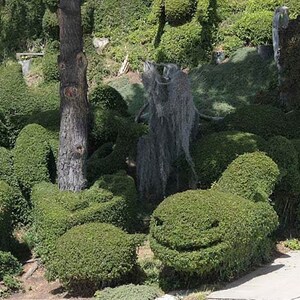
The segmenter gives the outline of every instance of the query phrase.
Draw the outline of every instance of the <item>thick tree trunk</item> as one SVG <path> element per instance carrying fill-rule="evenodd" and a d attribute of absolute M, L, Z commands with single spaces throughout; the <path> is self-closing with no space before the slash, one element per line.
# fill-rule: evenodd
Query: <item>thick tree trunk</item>
<path fill-rule="evenodd" d="M 81 0 L 60 0 L 58 12 L 60 29 L 60 55 L 58 60 L 60 73 L 61 120 L 60 127 L 60 140 L 58 164 L 58 182 L 60 190 L 80 191 L 86 186 L 86 174 L 87 136 L 88 100 L 87 99 L 87 82 L 86 78 L 87 62 L 86 58 L 83 52 L 83 38 L 80 9 Z"/>

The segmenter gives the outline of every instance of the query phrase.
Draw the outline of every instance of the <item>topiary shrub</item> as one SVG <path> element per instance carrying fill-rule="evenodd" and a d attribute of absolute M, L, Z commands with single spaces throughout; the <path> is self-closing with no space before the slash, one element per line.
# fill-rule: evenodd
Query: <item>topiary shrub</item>
<path fill-rule="evenodd" d="M 13 191 L 7 183 L 3 181 L 0 181 L 0 249 L 5 250 L 9 250 L 12 234 L 12 228 L 11 213 L 12 207 Z M 1 269 L 1 264 L 0 267 Z"/>
<path fill-rule="evenodd" d="M 89 288 L 95 291 L 98 288 L 120 282 L 131 272 L 136 264 L 136 245 L 132 237 L 113 225 L 101 223 L 90 223 L 74 227 L 57 239 L 55 250 L 55 255 L 47 267 L 51 278 L 58 278 L 62 283 L 71 288 Z"/>
<path fill-rule="evenodd" d="M 200 186 L 204 187 L 208 187 L 221 176 L 222 173 L 227 167 L 238 155 L 249 152 L 254 152 L 260 150 L 264 150 L 266 147 L 266 141 L 262 138 L 254 134 L 235 131 L 225 131 L 223 132 L 213 133 L 195 142 L 192 146 L 191 154 L 195 165 L 195 169 L 197 173 Z"/>
<path fill-rule="evenodd" d="M 134 181 L 132 178 L 123 174 L 102 176 L 90 189 L 77 193 L 59 191 L 58 187 L 52 184 L 46 183 L 42 183 L 35 186 L 32 191 L 33 213 L 33 220 L 37 244 L 37 251 L 44 260 L 48 260 L 50 253 L 53 251 L 55 240 L 73 226 L 90 222 L 101 222 L 110 223 L 125 229 L 131 229 L 134 223 L 136 202 L 137 198 Z"/>
<path fill-rule="evenodd" d="M 0 251 L 0 280 L 2 281 L 4 276 L 11 275 L 17 275 L 21 272 L 22 268 L 21 264 L 18 261 L 10 252 L 6 252 Z"/>
<path fill-rule="evenodd" d="M 127 104 L 121 94 L 114 88 L 108 85 L 98 85 L 91 93 L 89 96 L 89 100 L 92 105 L 97 107 L 101 107 L 103 109 L 109 110 L 113 110 L 118 112 L 122 115 L 127 116 L 127 112 L 128 108 Z"/>
<path fill-rule="evenodd" d="M 228 115 L 224 118 L 224 123 L 225 127 L 231 130 L 238 130 L 253 133 L 267 139 L 274 136 L 278 135 L 282 135 L 284 136 L 287 132 L 287 126 L 286 117 L 284 113 L 279 109 L 275 107 L 268 105 L 249 105 L 237 109 L 235 112 Z"/>
<path fill-rule="evenodd" d="M 48 142 L 51 138 L 51 136 L 47 130 L 41 126 L 36 124 L 30 124 L 23 128 L 18 137 L 13 151 L 14 159 L 14 168 L 15 174 L 23 190 L 28 193 L 34 184 L 44 181 L 48 182 L 50 181 L 49 166 L 50 162 L 49 159 L 51 155 L 51 149 Z"/>
<path fill-rule="evenodd" d="M 269 237 L 278 225 L 277 215 L 271 206 L 265 202 L 255 203 L 235 195 L 214 190 L 199 190 L 180 193 L 168 197 L 157 207 L 152 216 L 150 231 L 151 236 L 150 245 L 156 257 L 160 259 L 165 265 L 173 268 L 177 271 L 189 275 L 196 275 L 205 277 L 213 274 L 224 279 L 247 269 L 267 256 L 270 250 Z"/>
<path fill-rule="evenodd" d="M 286 138 L 281 136 L 277 136 L 272 138 L 268 142 L 267 153 L 277 164 L 279 168 L 281 180 L 278 185 L 278 189 L 284 190 L 288 192 L 297 194 L 300 193 L 300 175 L 299 171 L 300 169 L 298 157 L 298 153 L 294 146 L 292 142 Z"/>
<path fill-rule="evenodd" d="M 126 300 L 130 299 L 139 300 L 153 300 L 160 296 L 161 296 L 162 293 L 155 286 L 139 285 L 128 284 L 130 285 L 125 285 L 114 288 L 105 288 L 105 289 L 101 291 L 97 291 L 95 294 L 95 299 L 100 300 Z"/>
<path fill-rule="evenodd" d="M 183 67 L 190 67 L 197 66 L 198 64 L 205 55 L 202 46 L 201 37 L 202 29 L 198 22 L 191 22 L 181 26 L 175 27 L 166 27 L 161 39 L 160 45 L 157 49 L 156 56 L 156 60 L 160 62 L 170 62 L 175 63 Z"/>
<path fill-rule="evenodd" d="M 274 161 L 262 152 L 255 152 L 253 153 L 247 153 L 240 156 L 233 161 L 223 173 L 221 177 L 213 188 L 221 191 L 230 193 L 254 201 L 268 201 L 268 198 L 274 189 L 275 185 L 279 178 L 280 173 L 278 167 Z"/>
<path fill-rule="evenodd" d="M 166 20 L 169 24 L 174 25 L 181 25 L 191 20 L 195 11 L 196 7 L 196 1 L 194 0 L 166 0 L 164 4 Z"/>

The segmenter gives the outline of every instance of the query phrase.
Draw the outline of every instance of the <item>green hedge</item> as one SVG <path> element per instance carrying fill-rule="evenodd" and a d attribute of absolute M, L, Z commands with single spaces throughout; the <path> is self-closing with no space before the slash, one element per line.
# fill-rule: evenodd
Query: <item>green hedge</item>
<path fill-rule="evenodd" d="M 262 202 L 255 203 L 238 196 L 213 190 L 197 190 L 175 194 L 165 199 L 155 210 L 152 217 L 150 230 L 151 236 L 150 244 L 155 256 L 161 260 L 164 264 L 180 272 L 191 275 L 196 274 L 204 277 L 210 275 L 219 276 L 223 278 L 227 278 L 234 274 L 247 270 L 267 256 L 270 250 L 269 235 L 276 229 L 278 222 L 276 213 L 268 203 Z"/>
<path fill-rule="evenodd" d="M 12 224 L 11 215 L 12 205 L 13 195 L 13 191 L 9 185 L 5 182 L 4 181 L 0 181 L 0 250 L 9 250 L 12 234 Z M 0 267 L 1 269 L 1 264 Z"/>
<path fill-rule="evenodd" d="M 166 0 L 164 6 L 165 4 L 165 11 L 166 21 L 170 23 L 172 25 L 180 25 L 185 23 L 191 20 L 195 11 L 196 7 L 196 1 L 194 0 Z"/>
<path fill-rule="evenodd" d="M 101 223 L 90 223 L 74 227 L 57 239 L 54 259 L 48 264 L 48 271 L 53 278 L 59 278 L 59 281 L 71 288 L 73 287 L 79 289 L 82 287 L 89 288 L 95 291 L 98 288 L 119 282 L 125 278 L 133 269 L 136 264 L 136 245 L 134 239 L 129 235 L 113 225 Z"/>
<path fill-rule="evenodd" d="M 53 250 L 54 244 L 57 238 L 63 234 L 69 229 L 76 225 L 92 222 L 103 222 L 110 223 L 125 229 L 131 229 L 134 223 L 136 202 L 137 198 L 134 181 L 131 177 L 121 174 L 102 176 L 90 189 L 75 194 L 71 192 L 61 192 L 55 184 L 43 183 L 34 186 L 32 193 L 33 211 L 33 221 L 36 233 L 37 245 L 37 250 L 44 260 L 48 259 L 50 254 Z"/>
<path fill-rule="evenodd" d="M 279 178 L 280 173 L 278 167 L 274 161 L 262 152 L 256 152 L 252 153 L 247 153 L 240 156 L 233 161 L 223 173 L 221 177 L 213 188 L 225 192 L 231 193 L 253 201 L 268 201 L 268 198 L 272 193 Z"/>
<path fill-rule="evenodd" d="M 266 141 L 262 138 L 254 134 L 235 131 L 225 131 L 223 132 L 213 133 L 195 142 L 191 148 L 191 154 L 195 165 L 195 169 L 197 173 L 200 186 L 208 187 L 221 176 L 222 173 L 233 160 L 239 155 L 260 150 L 264 150 L 266 147 Z"/>
<path fill-rule="evenodd" d="M 37 183 L 44 181 L 50 181 L 50 177 L 49 168 L 51 152 L 49 141 L 52 137 L 46 129 L 39 125 L 35 124 L 30 124 L 23 128 L 18 137 L 13 151 L 14 159 L 14 168 L 15 174 L 21 186 L 25 192 L 29 192 L 32 187 Z"/>
<path fill-rule="evenodd" d="M 10 252 L 6 252 L 0 251 L 0 280 L 2 281 L 4 276 L 9 275 L 17 275 L 21 272 L 22 268 L 21 264 L 18 261 Z"/>
<path fill-rule="evenodd" d="M 300 169 L 298 153 L 294 146 L 293 142 L 284 137 L 280 136 L 272 137 L 268 142 L 267 153 L 277 164 L 279 168 L 280 172 L 281 180 L 278 185 L 278 189 L 284 190 L 288 192 L 296 194 L 300 193 Z"/>
<path fill-rule="evenodd" d="M 130 284 L 114 288 L 107 288 L 101 291 L 97 291 L 95 294 L 95 299 L 100 300 L 126 300 L 130 299 L 139 300 L 153 300 L 160 296 L 161 295 L 161 291 L 159 291 L 155 286 L 137 285 Z"/>
<path fill-rule="evenodd" d="M 46 53 L 43 59 L 42 68 L 44 79 L 45 82 L 58 81 L 59 79 L 59 75 L 58 64 L 57 60 L 58 54 L 54 53 Z"/>
<path fill-rule="evenodd" d="M 288 126 L 286 116 L 281 110 L 275 107 L 268 105 L 248 105 L 243 107 L 239 108 L 233 113 L 230 114 L 225 117 L 224 122 L 225 127 L 231 130 L 238 130 L 253 133 L 267 139 L 274 136 L 281 135 L 285 136 L 288 132 L 287 127 Z"/>

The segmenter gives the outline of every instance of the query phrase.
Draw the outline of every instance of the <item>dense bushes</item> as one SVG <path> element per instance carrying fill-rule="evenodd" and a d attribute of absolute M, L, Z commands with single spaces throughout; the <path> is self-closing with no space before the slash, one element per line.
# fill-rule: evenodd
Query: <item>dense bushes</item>
<path fill-rule="evenodd" d="M 48 142 L 51 137 L 48 131 L 39 125 L 35 124 L 30 124 L 23 128 L 18 137 L 16 143 L 14 150 L 14 162 L 15 174 L 20 184 L 24 190 L 28 192 L 34 184 L 44 181 L 50 181 L 51 177 L 50 178 L 49 167 L 51 163 L 50 159 L 51 155 L 51 150 L 50 146 Z"/>
<path fill-rule="evenodd" d="M 268 198 L 274 189 L 275 185 L 279 178 L 280 172 L 275 162 L 271 158 L 260 152 L 254 152 L 241 155 L 232 162 L 223 173 L 221 177 L 213 188 L 221 191 L 226 192 L 243 197 L 243 198 L 255 201 L 268 201 Z"/>
<path fill-rule="evenodd" d="M 58 277 L 61 282 L 72 287 L 76 288 L 84 286 L 95 290 L 106 285 L 114 284 L 122 280 L 133 268 L 136 264 L 136 247 L 134 239 L 120 229 L 109 224 L 99 223 L 91 223 L 74 227 L 57 239 L 55 251 L 55 256 L 48 266 L 48 270 L 53 278 Z"/>
<path fill-rule="evenodd" d="M 170 23 L 172 25 L 178 25 L 186 23 L 188 21 L 190 21 L 196 8 L 196 1 L 194 0 L 166 0 L 165 2 L 164 0 L 166 21 Z"/>
<path fill-rule="evenodd" d="M 171 267 L 180 272 L 205 276 L 215 273 L 222 277 L 229 277 L 233 274 L 244 271 L 256 262 L 260 261 L 268 254 L 269 248 L 268 237 L 277 226 L 277 215 L 271 206 L 265 202 L 255 203 L 235 195 L 214 190 L 199 190 L 180 193 L 169 197 L 162 202 L 153 213 L 151 224 L 151 247 L 157 257 L 166 265 Z"/>
<path fill-rule="evenodd" d="M 143 285 L 138 285 L 128 284 L 130 285 L 125 285 L 115 288 L 107 288 L 101 291 L 97 291 L 95 294 L 95 298 L 98 300 L 126 300 L 130 299 L 139 300 L 153 300 L 160 296 L 162 294 L 161 293 L 156 287 Z"/>
<path fill-rule="evenodd" d="M 4 276 L 9 275 L 18 275 L 21 271 L 21 265 L 18 261 L 11 253 L 7 252 L 0 251 L 0 281 L 2 281 Z"/>
<path fill-rule="evenodd" d="M 266 143 L 264 139 L 254 134 L 235 131 L 226 131 L 224 132 L 214 133 L 199 140 L 192 146 L 191 153 L 195 166 L 196 173 L 197 173 L 200 186 L 210 186 L 214 181 L 218 179 L 227 166 L 240 154 L 266 149 Z"/>
<path fill-rule="evenodd" d="M 39 184 L 34 187 L 32 192 L 33 212 L 34 223 L 38 245 L 37 249 L 42 258 L 46 260 L 53 249 L 56 239 L 73 226 L 90 222 L 104 222 L 113 224 L 126 229 L 131 229 L 134 222 L 136 200 L 137 196 L 133 179 L 128 176 L 120 174 L 108 175 L 102 177 L 89 189 L 76 194 L 67 191 L 63 192 L 59 191 L 57 186 L 51 184 L 43 183 Z"/>
<path fill-rule="evenodd" d="M 48 53 L 44 56 L 43 61 L 42 68 L 45 82 L 58 81 L 59 79 L 59 73 L 58 69 L 57 56 L 59 55 L 52 53 Z"/>
<path fill-rule="evenodd" d="M 253 133 L 267 139 L 268 138 L 279 135 L 285 135 L 287 131 L 287 126 L 286 117 L 284 113 L 279 109 L 275 107 L 267 105 L 249 105 L 237 109 L 235 112 L 230 114 L 225 117 L 224 122 L 225 126 L 229 129 L 234 130 L 238 130 Z"/>
<path fill-rule="evenodd" d="M 0 249 L 4 250 L 8 250 L 10 245 L 11 240 L 12 230 L 11 212 L 12 206 L 13 192 L 9 185 L 5 182 L 4 181 L 0 181 Z M 0 267 L 1 269 L 1 264 Z"/>

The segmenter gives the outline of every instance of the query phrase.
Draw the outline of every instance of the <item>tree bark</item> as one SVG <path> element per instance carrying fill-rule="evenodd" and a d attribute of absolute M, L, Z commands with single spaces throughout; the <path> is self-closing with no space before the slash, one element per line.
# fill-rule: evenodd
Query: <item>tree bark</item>
<path fill-rule="evenodd" d="M 83 35 L 81 23 L 81 15 L 80 10 L 81 0 L 60 0 L 58 12 L 60 31 L 60 55 L 58 59 L 60 74 L 61 120 L 60 127 L 60 139 L 58 163 L 58 185 L 61 190 L 81 191 L 86 185 L 86 167 L 87 145 L 88 104 L 87 97 L 87 82 L 86 78 L 87 62 L 83 49 Z"/>

